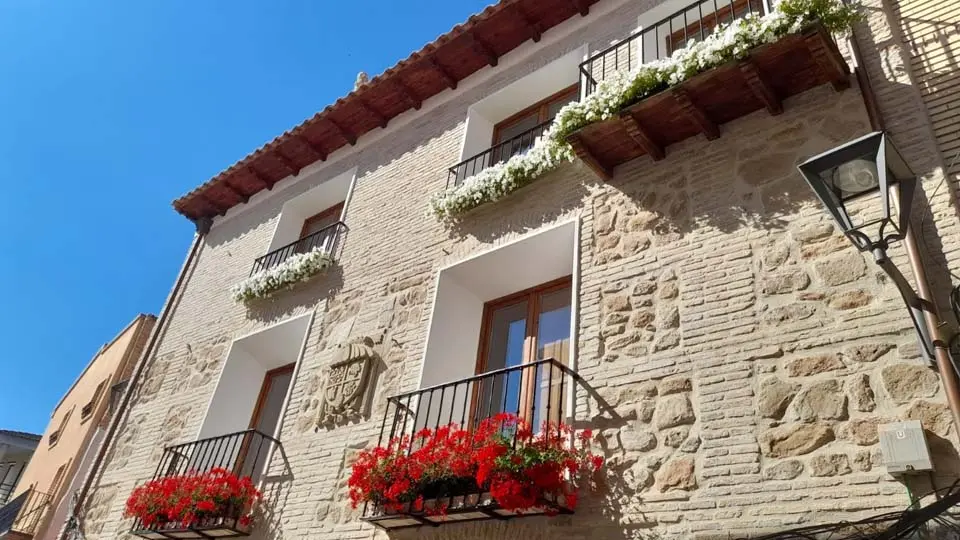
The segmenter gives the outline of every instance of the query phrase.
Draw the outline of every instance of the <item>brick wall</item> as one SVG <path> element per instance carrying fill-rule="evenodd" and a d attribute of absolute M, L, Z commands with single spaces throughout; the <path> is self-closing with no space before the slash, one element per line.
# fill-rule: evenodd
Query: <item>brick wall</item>
<path fill-rule="evenodd" d="M 895 418 L 918 418 L 926 423 L 943 485 L 957 475 L 955 438 L 938 379 L 922 365 L 900 298 L 876 267 L 838 236 L 794 168 L 796 162 L 871 130 L 857 86 L 837 94 L 827 85 L 788 100 L 780 117 L 760 112 L 723 126 L 720 140 L 691 139 L 669 148 L 667 158 L 656 163 L 645 157 L 620 167 L 611 181 L 602 183 L 581 163 L 568 165 L 504 200 L 468 214 L 459 224 L 447 228 L 426 216 L 427 200 L 446 183 L 446 167 L 458 160 L 467 105 L 587 41 L 594 50 L 629 31 L 645 3 L 629 3 L 541 50 L 521 65 L 494 71 L 489 80 L 431 105 L 395 133 L 348 155 L 210 231 L 178 299 L 87 505 L 87 538 L 122 537 L 131 525 L 121 517 L 125 497 L 135 484 L 152 476 L 162 446 L 194 439 L 232 339 L 301 313 L 316 312 L 281 433 L 293 477 L 269 488 L 277 501 L 256 535 L 271 538 L 369 538 L 384 535 L 359 521 L 344 499 L 350 457 L 378 435 L 385 396 L 417 386 L 438 268 L 571 216 L 580 220 L 578 370 L 598 396 L 578 395 L 577 422 L 595 426 L 612 474 L 604 491 L 585 499 L 574 516 L 456 525 L 396 535 L 444 538 L 677 538 L 721 536 L 852 518 L 906 506 L 906 491 L 879 466 L 875 424 Z M 267 248 L 283 201 L 356 165 L 359 178 L 345 219 L 350 226 L 339 264 L 331 273 L 247 308 L 231 301 L 228 290 Z M 889 62 L 898 51 L 889 38 L 888 14 L 876 7 L 860 35 L 889 129 L 930 194 L 944 174 L 920 95 Z M 315 432 L 320 375 L 343 336 L 383 336 L 378 349 L 383 360 L 369 419 Z M 932 211 L 925 233 L 939 261 L 953 260 L 957 239 L 951 189 L 942 189 L 928 200 Z M 942 272 L 931 271 L 941 291 L 950 283 Z"/>

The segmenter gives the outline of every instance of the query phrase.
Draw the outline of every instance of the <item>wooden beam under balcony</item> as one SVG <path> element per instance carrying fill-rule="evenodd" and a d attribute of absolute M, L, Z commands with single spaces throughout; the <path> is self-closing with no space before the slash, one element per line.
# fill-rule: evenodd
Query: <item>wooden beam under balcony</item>
<path fill-rule="evenodd" d="M 621 119 L 628 134 L 637 144 L 641 148 L 656 161 L 663 159 L 665 156 L 664 148 L 658 143 L 654 139 L 650 132 L 640 124 L 630 111 L 624 111 L 621 115 Z"/>
<path fill-rule="evenodd" d="M 578 158 L 586 164 L 590 168 L 601 178 L 605 180 L 611 179 L 613 175 L 612 167 L 600 162 L 593 153 L 584 141 L 582 137 L 575 134 L 568 140 Z"/>
<path fill-rule="evenodd" d="M 783 111 L 782 103 L 770 83 L 751 58 L 748 57 L 740 62 L 739 66 L 744 78 L 754 95 L 756 97 L 763 102 L 766 108 L 771 115 L 780 115 Z"/>
<path fill-rule="evenodd" d="M 776 115 L 783 110 L 785 99 L 827 83 L 841 89 L 849 84 L 849 70 L 830 34 L 819 23 L 801 33 L 787 35 L 775 42 L 756 47 L 745 61 L 732 61 L 694 76 L 675 86 L 626 107 L 614 118 L 588 125 L 569 135 L 568 139 L 578 157 L 601 177 L 608 178 L 615 167 L 644 155 L 649 155 L 655 160 L 663 158 L 669 146 L 700 134 L 711 140 L 722 135 L 720 126 L 760 110 Z"/>

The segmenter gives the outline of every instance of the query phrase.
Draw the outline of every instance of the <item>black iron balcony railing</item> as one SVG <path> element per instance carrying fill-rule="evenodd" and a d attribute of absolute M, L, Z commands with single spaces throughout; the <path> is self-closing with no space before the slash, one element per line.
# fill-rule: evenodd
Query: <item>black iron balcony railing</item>
<path fill-rule="evenodd" d="M 685 46 L 693 40 L 701 41 L 718 27 L 751 14 L 764 14 L 763 0 L 700 0 L 656 23 L 634 33 L 625 39 L 592 56 L 579 65 L 586 95 L 591 94 L 600 82 L 619 72 L 627 72 L 647 63 L 670 56 L 676 50 Z"/>
<path fill-rule="evenodd" d="M 0 507 L 6 504 L 9 500 L 16 486 L 16 483 L 0 483 Z"/>
<path fill-rule="evenodd" d="M 532 148 L 535 142 L 549 127 L 554 120 L 551 119 L 505 141 L 499 143 L 486 150 L 467 159 L 449 168 L 447 186 L 448 188 L 460 185 L 463 181 L 492 166 L 505 161 L 516 155 L 524 154 Z"/>
<path fill-rule="evenodd" d="M 388 398 L 378 444 L 385 447 L 392 439 L 427 428 L 432 429 L 453 424 L 472 430 L 482 421 L 503 412 L 515 414 L 537 430 L 547 422 L 567 422 L 570 411 L 566 401 L 576 395 L 576 387 L 583 382 L 577 373 L 556 359 L 545 359 L 521 365 L 496 370 L 459 380 L 398 395 Z M 422 511 L 393 511 L 368 505 L 364 507 L 364 519 L 382 528 L 393 529 L 424 525 L 437 525 L 445 521 L 458 522 L 481 519 L 508 519 L 522 514 L 500 509 L 488 494 L 469 488 L 467 493 L 447 493 L 436 501 L 446 509 L 445 515 L 438 516 Z M 560 501 L 541 501 L 545 512 L 572 513 Z M 535 515 L 537 511 L 527 511 L 521 515 Z M 515 433 L 502 433 L 510 438 Z M 408 453 L 416 448 L 408 447 Z"/>
<path fill-rule="evenodd" d="M 260 272 L 268 270 L 280 264 L 296 254 L 306 253 L 318 249 L 324 251 L 335 257 L 342 235 L 348 228 L 344 222 L 337 222 L 314 233 L 283 246 L 255 260 L 250 274 L 251 276 Z"/>
<path fill-rule="evenodd" d="M 32 489 L 28 489 L 2 507 L 0 507 L 0 538 L 9 533 L 16 533 L 21 536 L 32 537 L 38 532 L 46 517 L 51 504 L 51 499 L 48 494 Z"/>
<path fill-rule="evenodd" d="M 269 459 L 276 453 L 280 455 L 286 468 L 289 469 L 287 457 L 281 443 L 272 437 L 252 429 L 181 444 L 165 448 L 153 478 L 157 479 L 207 473 L 216 469 L 225 469 L 240 478 L 249 476 L 255 486 L 265 478 Z M 229 537 L 246 536 L 250 534 L 250 528 L 242 524 L 240 516 L 244 509 L 237 508 L 233 515 L 222 516 L 214 522 L 183 527 L 178 524 L 157 524 L 147 527 L 140 519 L 135 520 L 132 529 L 133 534 L 147 539 Z"/>

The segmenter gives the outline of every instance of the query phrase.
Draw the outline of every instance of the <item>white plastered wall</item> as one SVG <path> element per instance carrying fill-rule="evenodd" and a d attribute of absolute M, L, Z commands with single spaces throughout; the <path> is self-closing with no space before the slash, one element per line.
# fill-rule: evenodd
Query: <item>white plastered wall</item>
<path fill-rule="evenodd" d="M 324 182 L 308 191 L 287 201 L 282 207 L 280 218 L 277 223 L 270 246 L 267 251 L 268 253 L 297 240 L 302 230 L 305 220 L 341 202 L 345 203 L 340 217 L 341 221 L 346 214 L 348 197 L 356 178 L 357 169 L 353 168 Z"/>
<path fill-rule="evenodd" d="M 196 440 L 242 431 L 248 428 L 266 372 L 292 363 L 297 363 L 294 373 L 294 381 L 312 317 L 312 312 L 285 321 L 237 339 L 232 343 Z M 285 411 L 290 389 L 288 389 L 283 408 Z M 266 435 L 277 436 L 278 432 Z M 278 424 L 277 431 L 282 427 Z"/>
<path fill-rule="evenodd" d="M 587 46 L 585 45 L 555 60 L 468 107 L 467 119 L 464 139 L 461 151 L 461 161 L 490 148 L 495 124 L 556 93 L 579 82 L 579 65 L 587 56 Z"/>
<path fill-rule="evenodd" d="M 572 220 L 537 232 L 441 269 L 439 273 L 420 380 L 421 389 L 472 377 L 475 373 L 484 303 L 563 277 L 573 275 L 573 296 L 571 306 L 571 337 L 576 335 L 576 291 L 578 268 L 576 255 L 579 241 L 579 220 Z M 443 400 L 435 400 L 428 411 L 421 411 L 419 415 L 421 426 L 426 419 L 462 418 L 464 398 L 472 389 L 464 385 L 456 389 L 457 400 L 452 396 L 453 389 L 448 390 Z M 570 366 L 575 367 L 575 348 L 571 349 Z"/>

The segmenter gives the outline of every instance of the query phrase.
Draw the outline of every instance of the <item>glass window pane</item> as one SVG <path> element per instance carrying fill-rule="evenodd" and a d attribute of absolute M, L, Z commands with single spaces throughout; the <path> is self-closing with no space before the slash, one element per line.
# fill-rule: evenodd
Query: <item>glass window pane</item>
<path fill-rule="evenodd" d="M 501 126 L 498 132 L 498 139 L 496 143 L 504 142 L 517 136 L 535 127 L 539 124 L 539 120 L 538 111 L 534 110 L 524 117 L 516 119 L 509 124 Z"/>
<path fill-rule="evenodd" d="M 509 367 L 517 366 L 523 363 L 527 328 L 527 316 L 528 302 L 524 300 L 495 310 L 490 317 L 486 356 L 484 360 L 483 373 Z M 478 406 L 480 419 L 501 412 L 517 412 L 520 403 L 521 375 L 517 370 L 488 379 L 481 385 Z"/>
<path fill-rule="evenodd" d="M 571 287 L 566 287 L 556 291 L 542 294 L 540 300 L 540 311 L 538 319 L 537 360 L 552 358 L 564 365 L 569 365 L 571 317 Z M 563 374 L 558 367 L 551 364 L 541 364 L 538 369 L 533 386 L 534 397 L 532 401 L 535 405 L 532 417 L 532 425 L 539 430 L 547 420 L 555 424 L 562 420 L 561 411 L 565 389 L 560 388 Z"/>
<path fill-rule="evenodd" d="M 577 91 L 572 91 L 572 92 L 553 102 L 548 106 L 547 117 L 549 119 L 553 119 L 562 107 L 569 103 L 577 100 L 578 95 Z"/>
<path fill-rule="evenodd" d="M 571 307 L 571 290 L 568 286 L 559 290 L 541 295 L 537 341 L 538 347 L 537 356 L 538 360 L 552 357 L 566 364 L 569 350 Z"/>

